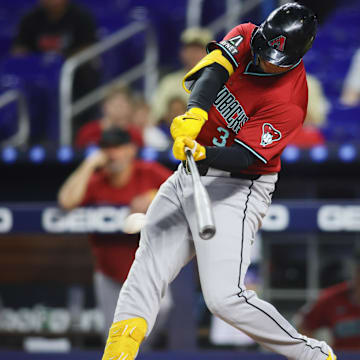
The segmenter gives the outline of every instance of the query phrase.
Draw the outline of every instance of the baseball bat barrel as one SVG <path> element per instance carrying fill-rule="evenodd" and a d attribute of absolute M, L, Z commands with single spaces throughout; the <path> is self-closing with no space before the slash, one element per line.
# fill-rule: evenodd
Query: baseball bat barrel
<path fill-rule="evenodd" d="M 214 235 L 216 231 L 212 209 L 210 199 L 207 191 L 201 181 L 200 175 L 196 164 L 190 149 L 186 149 L 186 153 L 187 161 L 191 174 L 193 182 L 194 198 L 195 207 L 199 231 L 199 235 L 202 239 L 206 240 L 211 239 Z"/>

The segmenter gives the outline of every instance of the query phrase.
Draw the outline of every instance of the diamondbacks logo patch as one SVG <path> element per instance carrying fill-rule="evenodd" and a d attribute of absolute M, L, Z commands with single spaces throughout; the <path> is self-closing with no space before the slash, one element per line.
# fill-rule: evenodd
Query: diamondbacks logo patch
<path fill-rule="evenodd" d="M 264 123 L 262 127 L 262 133 L 260 145 L 264 147 L 271 144 L 276 141 L 279 141 L 281 138 L 281 132 L 276 129 L 269 123 Z"/>
<path fill-rule="evenodd" d="M 286 39 L 286 37 L 282 35 L 281 35 L 277 37 L 269 41 L 268 40 L 268 45 L 279 51 L 283 52 L 285 47 Z"/>

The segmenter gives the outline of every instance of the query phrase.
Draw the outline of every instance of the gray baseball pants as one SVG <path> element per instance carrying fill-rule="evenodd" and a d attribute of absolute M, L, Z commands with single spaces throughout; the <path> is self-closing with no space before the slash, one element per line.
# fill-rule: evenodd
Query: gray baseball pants
<path fill-rule="evenodd" d="M 115 313 L 114 322 L 135 317 L 142 317 L 148 322 L 148 334 L 154 325 L 161 301 L 168 287 L 183 267 L 196 255 L 202 290 L 207 306 L 212 313 L 248 335 L 265 348 L 282 355 L 292 360 L 326 360 L 330 350 L 326 343 L 307 338 L 298 333 L 286 319 L 270 304 L 258 298 L 255 292 L 246 289 L 244 283 L 245 274 L 250 263 L 250 255 L 252 243 L 271 202 L 271 195 L 274 191 L 277 174 L 264 175 L 256 180 L 247 180 L 229 177 L 229 173 L 214 169 L 210 169 L 207 175 L 201 178 L 209 194 L 215 216 L 216 234 L 211 240 L 204 240 L 199 237 L 194 206 L 192 180 L 181 164 L 178 169 L 162 186 L 147 212 L 147 225 L 142 229 L 140 245 L 128 277 L 120 293 Z"/>
<path fill-rule="evenodd" d="M 94 288 L 97 305 L 104 318 L 103 336 L 105 343 L 108 335 L 108 330 L 112 324 L 117 301 L 121 289 L 123 285 L 123 283 L 113 279 L 99 271 L 94 272 Z M 151 336 L 147 337 L 145 344 L 142 346 L 142 351 L 150 349 L 157 340 L 162 331 L 166 330 L 166 326 L 169 313 L 173 305 L 172 295 L 169 287 L 165 295 L 162 299 L 155 328 L 152 332 Z M 145 345 L 146 349 L 144 349 L 144 345 Z"/>

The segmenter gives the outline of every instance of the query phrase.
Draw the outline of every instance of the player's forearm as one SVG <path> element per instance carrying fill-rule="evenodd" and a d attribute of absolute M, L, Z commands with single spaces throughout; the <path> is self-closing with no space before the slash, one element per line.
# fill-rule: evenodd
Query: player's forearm
<path fill-rule="evenodd" d="M 69 210 L 74 208 L 80 205 L 85 195 L 88 183 L 91 176 L 95 170 L 94 165 L 90 164 L 85 161 L 66 181 L 61 188 L 58 195 L 58 201 L 60 205 L 65 209 Z"/>
<path fill-rule="evenodd" d="M 247 168 L 255 162 L 255 157 L 246 149 L 239 145 L 235 144 L 233 146 L 227 147 L 214 147 L 206 146 L 206 159 L 197 162 L 210 167 L 235 173 Z"/>
<path fill-rule="evenodd" d="M 188 109 L 193 108 L 200 108 L 208 112 L 216 98 L 217 94 L 221 88 L 228 79 L 229 75 L 226 69 L 220 65 L 216 63 L 214 63 L 204 69 L 201 75 L 195 84 L 190 95 L 188 103 Z"/>

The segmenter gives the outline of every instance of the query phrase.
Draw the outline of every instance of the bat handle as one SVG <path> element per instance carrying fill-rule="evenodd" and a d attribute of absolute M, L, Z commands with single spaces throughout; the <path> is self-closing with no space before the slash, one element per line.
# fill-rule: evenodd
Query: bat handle
<path fill-rule="evenodd" d="M 199 230 L 199 235 L 202 239 L 206 240 L 211 239 L 214 235 L 216 231 L 212 209 L 210 201 L 209 196 L 204 186 L 201 181 L 199 172 L 191 151 L 189 148 L 185 148 L 188 166 L 190 170 L 193 182 L 194 196 L 195 207 L 197 219 Z"/>

